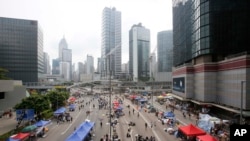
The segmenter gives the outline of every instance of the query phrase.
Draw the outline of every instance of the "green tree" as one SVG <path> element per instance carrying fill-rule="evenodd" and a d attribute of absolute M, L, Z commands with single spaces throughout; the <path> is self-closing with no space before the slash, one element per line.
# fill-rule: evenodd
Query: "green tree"
<path fill-rule="evenodd" d="M 69 92 L 63 91 L 52 91 L 48 92 L 46 96 L 47 96 L 50 101 L 52 105 L 52 109 L 55 110 L 61 107 L 66 105 L 67 100 L 69 97 Z"/>
<path fill-rule="evenodd" d="M 0 68 L 0 80 L 10 80 L 10 78 L 6 77 L 6 74 L 10 71 L 6 70 L 8 69 Z"/>
<path fill-rule="evenodd" d="M 44 111 L 45 110 L 50 109 L 50 102 L 48 98 L 46 96 L 42 95 L 32 95 L 32 96 L 22 99 L 21 103 L 16 104 L 14 107 L 16 109 L 34 109 L 36 114 L 38 114 Z"/>

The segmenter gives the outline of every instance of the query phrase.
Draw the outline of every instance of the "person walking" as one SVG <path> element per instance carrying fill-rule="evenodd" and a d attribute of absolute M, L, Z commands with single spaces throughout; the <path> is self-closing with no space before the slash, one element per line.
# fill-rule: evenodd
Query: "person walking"
<path fill-rule="evenodd" d="M 146 122 L 145 124 L 145 128 L 147 131 L 147 126 L 148 126 Z"/>
<path fill-rule="evenodd" d="M 102 128 L 102 122 L 101 120 L 100 125 Z"/>
<path fill-rule="evenodd" d="M 133 113 L 134 115 L 134 111 L 135 111 L 133 108 Z"/>
<path fill-rule="evenodd" d="M 137 117 L 139 118 L 139 111 Z"/>

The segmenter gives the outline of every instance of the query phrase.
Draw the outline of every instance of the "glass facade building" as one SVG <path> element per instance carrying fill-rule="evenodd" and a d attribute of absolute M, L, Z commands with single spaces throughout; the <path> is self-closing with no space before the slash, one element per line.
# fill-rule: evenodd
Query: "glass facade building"
<path fill-rule="evenodd" d="M 7 69 L 9 71 L 7 75 L 10 78 L 16 80 L 21 80 L 24 82 L 38 82 L 40 77 L 44 70 L 43 63 L 43 34 L 39 26 L 37 21 L 32 20 L 16 19 L 10 18 L 0 17 L 0 67 Z"/>
<path fill-rule="evenodd" d="M 132 77 L 134 81 L 137 81 L 143 78 L 149 77 L 149 72 L 150 72 L 149 68 L 149 64 L 150 58 L 149 60 L 150 48 L 150 33 L 149 29 L 147 29 L 140 24 L 136 25 L 133 25 L 129 32 L 129 73 L 131 77 Z"/>
<path fill-rule="evenodd" d="M 249 30 L 250 21 L 248 20 L 250 11 L 249 4 L 250 0 L 234 0 L 236 1 L 228 0 L 173 0 L 173 29 L 174 59 L 173 63 L 175 67 L 189 62 L 193 59 L 203 55 L 210 55 L 212 63 L 213 62 L 219 61 L 223 58 L 229 55 L 244 52 L 250 52 L 248 35 L 250 31 Z"/>
<path fill-rule="evenodd" d="M 113 73 L 111 75 L 117 78 L 120 75 L 121 71 L 121 63 L 122 59 L 121 54 L 121 28 L 121 12 L 116 10 L 116 8 L 109 8 L 105 7 L 103 10 L 102 17 L 102 32 L 101 51 L 101 55 L 103 62 L 101 70 L 102 72 L 102 77 L 106 77 L 108 76 L 110 71 Z"/>
<path fill-rule="evenodd" d="M 170 31 L 164 31 L 158 32 L 157 37 L 157 48 L 158 68 L 158 72 L 170 72 L 172 71 L 173 53 L 173 34 L 172 30 L 168 30 Z"/>

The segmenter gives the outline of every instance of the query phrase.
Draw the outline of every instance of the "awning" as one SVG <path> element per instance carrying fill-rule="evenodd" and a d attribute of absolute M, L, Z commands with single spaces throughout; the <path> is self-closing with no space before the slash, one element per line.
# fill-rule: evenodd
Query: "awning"
<path fill-rule="evenodd" d="M 175 98 L 176 98 L 182 101 L 189 101 L 189 100 L 183 97 L 170 93 L 169 93 L 166 95 L 173 96 Z"/>

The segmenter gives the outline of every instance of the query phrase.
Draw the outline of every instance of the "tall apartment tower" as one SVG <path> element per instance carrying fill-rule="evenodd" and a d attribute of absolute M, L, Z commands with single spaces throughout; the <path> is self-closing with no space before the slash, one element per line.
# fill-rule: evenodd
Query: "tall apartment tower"
<path fill-rule="evenodd" d="M 38 82 L 41 75 L 44 71 L 43 62 L 43 34 L 41 29 L 38 23 L 38 21 L 32 20 L 19 19 L 0 17 L 0 67 L 4 68 L 8 70 L 7 77 L 16 80 L 21 80 L 24 82 Z"/>
<path fill-rule="evenodd" d="M 229 110 L 222 105 L 236 109 L 242 109 L 245 111 L 250 111 L 250 103 L 249 105 L 250 96 L 249 92 L 250 82 L 249 72 L 250 68 L 250 53 L 250 39 L 249 41 L 250 24 L 249 16 L 250 10 L 250 0 L 196 0 L 173 0 L 173 48 L 174 56 L 173 63 L 174 67 L 172 75 L 173 75 L 173 94 L 186 99 L 190 99 L 193 101 L 206 102 L 212 104 L 210 106 Z M 220 108 L 217 104 L 221 104 Z"/>
<path fill-rule="evenodd" d="M 157 49 L 158 67 L 158 72 L 170 72 L 172 71 L 173 53 L 173 34 L 172 30 L 168 30 L 170 31 L 164 31 L 158 32 L 157 37 Z"/>
<path fill-rule="evenodd" d="M 118 78 L 121 72 L 121 58 L 122 60 L 121 53 L 121 12 L 118 11 L 114 8 L 109 8 L 105 7 L 103 10 L 102 17 L 102 33 L 101 52 L 101 57 L 103 61 L 101 72 L 101 77 L 108 77 L 111 71 L 111 75 L 115 78 Z"/>
<path fill-rule="evenodd" d="M 133 25 L 129 32 L 129 70 L 130 76 L 134 79 L 132 80 L 137 82 L 137 81 L 141 80 L 150 76 L 149 74 L 150 70 L 149 71 L 150 53 L 150 30 L 142 26 L 140 22 L 138 25 Z"/>

